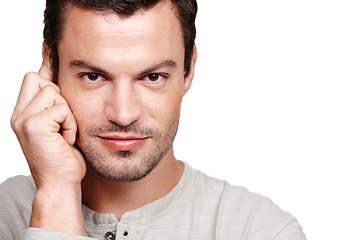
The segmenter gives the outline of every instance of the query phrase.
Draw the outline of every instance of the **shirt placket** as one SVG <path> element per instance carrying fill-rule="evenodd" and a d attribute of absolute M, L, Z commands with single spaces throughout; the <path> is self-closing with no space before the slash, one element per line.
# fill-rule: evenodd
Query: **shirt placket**
<path fill-rule="evenodd" d="M 135 240 L 136 238 L 136 234 L 135 227 L 132 225 L 125 222 L 120 221 L 117 225 L 117 234 L 116 239 L 119 240 Z"/>

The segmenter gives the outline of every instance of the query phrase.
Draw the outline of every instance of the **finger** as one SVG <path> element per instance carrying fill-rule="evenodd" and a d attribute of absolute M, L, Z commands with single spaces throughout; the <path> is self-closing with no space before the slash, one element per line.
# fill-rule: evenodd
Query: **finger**
<path fill-rule="evenodd" d="M 75 118 L 72 113 L 68 105 L 66 104 L 59 104 L 49 109 L 49 111 L 58 111 L 64 114 L 54 115 L 54 121 L 60 124 L 60 133 L 68 144 L 72 146 L 75 142 L 76 138 L 77 126 Z"/>
<path fill-rule="evenodd" d="M 68 144 L 72 146 L 75 142 L 76 138 L 77 126 L 76 121 L 70 109 L 67 104 L 60 104 L 50 108 L 47 112 L 52 113 L 53 118 L 52 120 L 60 125 L 60 130 L 59 128 L 60 133 Z"/>
<path fill-rule="evenodd" d="M 34 115 L 39 113 L 47 109 L 59 104 L 67 104 L 66 100 L 65 100 L 53 86 L 47 85 L 40 90 L 36 96 L 35 96 L 24 110 L 21 115 L 25 118 L 28 116 Z"/>
<path fill-rule="evenodd" d="M 61 134 L 64 138 L 67 143 L 72 146 L 75 142 L 76 141 L 77 125 L 75 118 L 70 109 L 68 107 L 68 114 L 67 114 L 65 119 L 64 120 L 61 124 Z"/>
<path fill-rule="evenodd" d="M 46 132 L 49 134 L 61 134 L 64 139 L 71 147 L 74 143 L 76 138 L 77 126 L 75 119 L 70 109 L 67 104 L 58 104 L 51 107 L 35 115 L 31 115 L 30 119 L 31 119 L 32 123 L 28 123 L 31 128 L 35 128 L 37 131 Z"/>
<path fill-rule="evenodd" d="M 13 117 L 15 114 L 15 117 L 24 110 L 31 101 L 43 87 L 47 85 L 51 85 L 58 89 L 57 85 L 52 82 L 52 77 L 51 66 L 48 54 L 44 54 L 42 64 L 37 74 L 33 72 L 27 73 L 24 78 L 21 88 L 16 106 L 14 110 Z"/>
<path fill-rule="evenodd" d="M 38 74 L 33 72 L 30 72 L 25 75 L 20 91 L 18 99 L 14 110 L 13 117 L 14 118 L 15 118 L 20 114 L 23 112 L 33 99 L 40 91 L 43 88 L 48 85 L 52 86 L 55 89 L 59 92 L 60 92 L 60 90 L 58 86 L 46 79 L 45 79 Z"/>

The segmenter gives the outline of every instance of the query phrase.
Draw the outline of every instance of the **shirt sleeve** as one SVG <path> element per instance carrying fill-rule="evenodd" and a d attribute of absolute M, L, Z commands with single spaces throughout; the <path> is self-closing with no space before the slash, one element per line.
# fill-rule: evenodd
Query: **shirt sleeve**
<path fill-rule="evenodd" d="M 27 228 L 25 232 L 24 240 L 71 240 L 96 240 L 93 238 L 91 238 L 80 236 L 71 235 L 59 233 L 43 229 L 33 228 Z"/>
<path fill-rule="evenodd" d="M 306 237 L 303 231 L 301 225 L 297 222 L 299 221 L 293 221 L 290 223 L 279 232 L 273 240 L 306 240 Z"/>

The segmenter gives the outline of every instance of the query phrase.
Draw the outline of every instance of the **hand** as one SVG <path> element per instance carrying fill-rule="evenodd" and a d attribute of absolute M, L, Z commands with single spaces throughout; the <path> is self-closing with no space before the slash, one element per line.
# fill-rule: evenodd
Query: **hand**
<path fill-rule="evenodd" d="M 52 82 L 52 77 L 50 73 L 49 62 L 46 56 L 38 73 L 30 73 L 26 74 L 21 88 L 18 100 L 11 121 L 12 127 L 17 136 L 29 165 L 31 172 L 38 189 L 47 186 L 53 187 L 59 184 L 79 184 L 84 176 L 85 172 L 85 164 L 82 155 L 73 145 L 75 141 L 77 126 L 73 115 L 65 99 L 61 96 L 59 87 Z"/>
<path fill-rule="evenodd" d="M 12 127 L 17 136 L 29 166 L 37 188 L 33 203 L 31 218 L 29 226 L 35 228 L 40 228 L 67 234 L 78 235 L 84 235 L 81 198 L 81 181 L 85 174 L 86 169 L 84 160 L 81 153 L 73 146 L 76 136 L 77 127 L 75 119 L 65 99 L 61 96 L 59 87 L 52 82 L 52 77 L 50 73 L 49 62 L 45 57 L 42 65 L 38 73 L 29 73 L 25 76 L 11 121 Z"/>

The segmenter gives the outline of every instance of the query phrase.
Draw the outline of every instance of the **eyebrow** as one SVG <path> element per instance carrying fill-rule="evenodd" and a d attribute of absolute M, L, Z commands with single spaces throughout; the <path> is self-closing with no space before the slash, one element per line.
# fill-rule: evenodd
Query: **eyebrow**
<path fill-rule="evenodd" d="M 151 73 L 156 71 L 160 69 L 166 68 L 172 70 L 176 69 L 177 68 L 177 64 L 175 61 L 171 60 L 166 60 L 159 63 L 154 64 L 144 70 L 140 72 L 139 76 L 143 76 Z M 100 74 L 106 75 L 110 75 L 109 72 L 103 69 L 81 60 L 75 60 L 70 62 L 69 66 L 72 68 L 76 68 L 89 70 Z"/>
<path fill-rule="evenodd" d="M 153 65 L 152 65 L 143 71 L 139 74 L 141 76 L 146 75 L 153 72 L 157 71 L 157 70 L 166 68 L 171 70 L 175 70 L 177 67 L 177 63 L 171 60 L 167 60 Z"/>
<path fill-rule="evenodd" d="M 69 65 L 72 68 L 76 68 L 89 70 L 100 74 L 106 75 L 110 74 L 105 70 L 100 68 L 81 60 L 73 60 L 75 61 L 71 61 Z"/>

